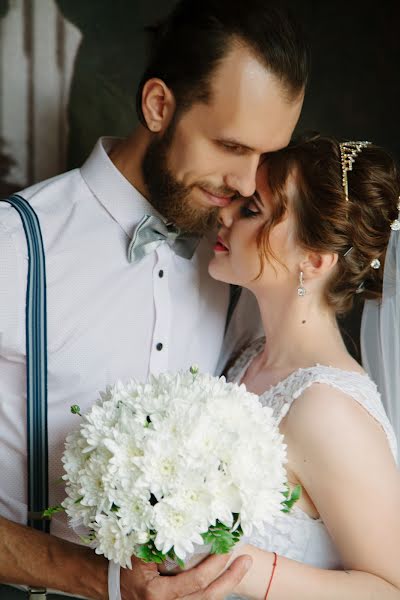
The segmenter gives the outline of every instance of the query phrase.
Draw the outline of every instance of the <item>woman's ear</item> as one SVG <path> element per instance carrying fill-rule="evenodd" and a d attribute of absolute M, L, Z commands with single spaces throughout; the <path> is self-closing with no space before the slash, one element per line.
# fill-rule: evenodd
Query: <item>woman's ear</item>
<path fill-rule="evenodd" d="M 317 279 L 329 275 L 338 262 L 338 253 L 323 253 L 310 252 L 300 265 L 300 270 L 303 271 L 304 275 L 308 280 L 313 279 Z"/>
<path fill-rule="evenodd" d="M 174 95 L 165 83 L 161 79 L 153 78 L 145 82 L 142 94 L 142 111 L 149 131 L 156 133 L 161 133 L 165 131 L 171 120 L 175 111 L 176 105 Z"/>

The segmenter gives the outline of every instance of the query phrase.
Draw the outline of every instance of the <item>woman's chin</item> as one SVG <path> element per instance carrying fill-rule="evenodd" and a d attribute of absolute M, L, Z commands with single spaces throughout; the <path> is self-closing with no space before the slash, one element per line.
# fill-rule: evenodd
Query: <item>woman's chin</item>
<path fill-rule="evenodd" d="M 208 268 L 209 275 L 215 280 L 231 284 L 237 284 L 232 275 L 221 263 L 218 257 L 213 257 L 210 262 Z"/>

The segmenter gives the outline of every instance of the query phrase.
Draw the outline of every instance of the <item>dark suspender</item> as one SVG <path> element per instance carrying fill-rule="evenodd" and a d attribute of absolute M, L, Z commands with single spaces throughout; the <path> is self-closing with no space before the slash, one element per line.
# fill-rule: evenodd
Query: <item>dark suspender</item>
<path fill-rule="evenodd" d="M 18 194 L 4 200 L 10 203 L 18 212 L 22 222 L 26 236 L 28 252 L 28 271 L 26 301 L 26 368 L 27 390 L 27 445 L 28 467 L 28 525 L 44 532 L 49 532 L 49 520 L 41 518 L 41 513 L 49 506 L 48 495 L 48 444 L 47 421 L 47 339 L 46 316 L 46 282 L 45 259 L 42 237 L 39 222 L 36 214 L 28 202 Z"/>

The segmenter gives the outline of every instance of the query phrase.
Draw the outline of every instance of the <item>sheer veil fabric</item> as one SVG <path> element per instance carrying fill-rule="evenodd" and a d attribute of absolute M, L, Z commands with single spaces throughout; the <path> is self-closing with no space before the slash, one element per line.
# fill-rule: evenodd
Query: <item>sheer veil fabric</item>
<path fill-rule="evenodd" d="M 361 348 L 363 365 L 376 384 L 382 396 L 382 401 L 397 438 L 398 452 L 397 464 L 400 464 L 400 313 L 400 231 L 392 231 L 387 251 L 384 270 L 383 298 L 381 302 L 369 300 L 365 303 L 362 320 L 361 331 Z"/>

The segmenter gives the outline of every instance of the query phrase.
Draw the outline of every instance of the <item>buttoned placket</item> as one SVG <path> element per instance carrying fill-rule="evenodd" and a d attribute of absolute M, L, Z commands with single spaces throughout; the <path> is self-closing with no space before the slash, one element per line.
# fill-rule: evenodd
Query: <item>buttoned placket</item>
<path fill-rule="evenodd" d="M 173 263 L 173 251 L 169 248 L 167 244 L 162 244 L 156 251 L 157 260 L 153 269 L 153 289 L 155 312 L 155 318 L 150 356 L 149 367 L 149 374 L 157 375 L 168 370 L 168 358 L 170 347 L 170 339 L 169 339 L 171 319 L 171 310 L 172 308 L 169 287 L 169 271 Z"/>

